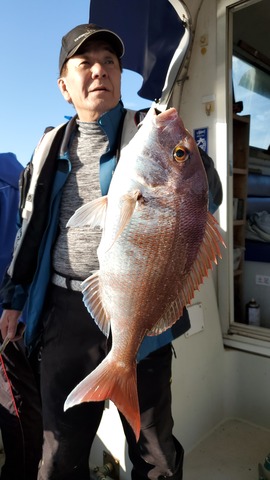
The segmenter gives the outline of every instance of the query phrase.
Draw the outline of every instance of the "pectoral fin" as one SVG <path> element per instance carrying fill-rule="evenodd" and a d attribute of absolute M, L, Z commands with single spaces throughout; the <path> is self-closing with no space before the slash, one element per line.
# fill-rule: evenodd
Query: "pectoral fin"
<path fill-rule="evenodd" d="M 139 190 L 135 190 L 132 192 L 130 192 L 124 195 L 121 199 L 121 209 L 119 227 L 114 241 L 120 236 L 124 229 L 129 223 L 131 219 L 136 206 L 137 199 L 141 196 L 141 192 Z"/>
<path fill-rule="evenodd" d="M 141 197 L 141 193 L 138 189 L 128 193 L 124 195 L 120 198 L 120 207 L 119 205 L 120 212 L 118 216 L 118 222 L 116 222 L 115 235 L 113 236 L 111 241 L 107 241 L 105 234 L 104 238 L 104 243 L 101 244 L 99 248 L 99 252 L 105 253 L 112 247 L 115 242 L 119 237 L 125 228 L 129 223 L 131 219 L 135 209 L 137 200 Z"/>
<path fill-rule="evenodd" d="M 104 226 L 107 208 L 107 196 L 104 196 L 89 202 L 78 209 L 76 211 L 69 220 L 66 226 L 69 227 L 81 227 L 87 225 L 93 227 L 93 228 L 98 226 L 102 229 Z"/>

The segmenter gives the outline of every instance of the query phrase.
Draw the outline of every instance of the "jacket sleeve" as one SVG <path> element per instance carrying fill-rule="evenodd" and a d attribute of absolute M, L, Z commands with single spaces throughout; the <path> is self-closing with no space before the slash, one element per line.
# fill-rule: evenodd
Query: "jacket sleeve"
<path fill-rule="evenodd" d="M 22 198 L 21 180 L 27 168 L 25 168 L 21 173 L 19 181 L 20 189 L 20 197 L 19 208 L 17 207 L 18 203 L 18 197 L 16 200 L 16 205 L 15 209 L 11 213 L 11 204 L 9 203 L 5 208 L 10 210 L 9 215 L 13 213 L 14 221 L 14 230 L 12 233 L 13 240 L 9 239 L 8 250 L 10 255 L 9 261 L 7 261 L 4 269 L 1 269 L 0 282 L 0 304 L 3 309 L 12 309 L 22 311 L 26 302 L 28 295 L 28 287 L 15 284 L 12 280 L 12 278 L 8 275 L 7 271 L 12 255 L 15 233 L 20 229 L 21 225 L 21 206 L 25 199 Z M 5 246 L 7 250 L 7 231 L 4 236 Z"/>
<path fill-rule="evenodd" d="M 28 292 L 29 286 L 27 285 L 23 286 L 15 283 L 7 272 L 8 270 L 8 265 L 5 274 L 4 272 L 3 278 L 0 278 L 0 304 L 3 309 L 10 309 L 15 310 L 22 311 L 24 307 L 28 297 Z M 17 228 L 19 229 L 21 224 L 21 220 L 20 211 L 18 211 L 17 216 Z"/>
<path fill-rule="evenodd" d="M 27 289 L 14 284 L 8 274 L 5 272 L 11 260 L 16 231 L 20 226 L 21 220 L 18 208 L 19 195 L 18 188 L 15 188 L 15 176 L 14 178 L 14 185 L 5 183 L 5 195 L 0 196 L 1 214 L 0 257 L 0 305 L 5 309 L 12 309 L 21 311 L 23 309 L 27 296 Z M 11 173 L 15 174 L 14 169 L 11 164 Z M 19 181 L 19 172 L 16 181 L 16 187 Z M 21 172 L 24 170 L 21 166 Z M 0 306 L 0 315 L 2 310 Z"/>
<path fill-rule="evenodd" d="M 10 276 L 6 273 L 3 278 L 0 288 L 0 302 L 3 309 L 14 310 L 22 311 L 23 310 L 28 297 L 28 286 L 16 285 L 12 280 Z"/>
<path fill-rule="evenodd" d="M 214 166 L 214 163 L 211 157 L 209 157 L 207 153 L 199 147 L 199 151 L 206 171 L 209 187 L 209 210 L 213 215 L 220 205 L 221 205 L 223 197 L 222 187 L 221 183 L 220 178 Z"/>

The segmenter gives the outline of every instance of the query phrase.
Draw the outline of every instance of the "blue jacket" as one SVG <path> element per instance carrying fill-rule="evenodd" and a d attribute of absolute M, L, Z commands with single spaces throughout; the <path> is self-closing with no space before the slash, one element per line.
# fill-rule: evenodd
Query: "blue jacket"
<path fill-rule="evenodd" d="M 40 322 L 40 316 L 51 275 L 51 250 L 57 234 L 62 190 L 71 170 L 71 164 L 69 158 L 69 144 L 75 128 L 75 117 L 65 126 L 61 126 L 45 134 L 53 139 L 62 131 L 60 146 L 52 156 L 53 170 L 43 178 L 54 178 L 49 190 L 48 203 L 45 199 L 44 208 L 48 209 L 45 216 L 32 213 L 39 208 L 44 198 L 42 187 L 35 178 L 35 161 L 37 165 L 37 180 L 42 166 L 49 164 L 48 160 L 53 148 L 50 142 L 41 141 L 35 153 L 31 163 L 33 172 L 31 171 L 33 187 L 30 185 L 21 213 L 23 221 L 17 235 L 17 249 L 15 248 L 13 258 L 1 290 L 2 301 L 4 308 L 21 310 L 25 307 L 27 311 L 27 328 L 25 334 L 25 343 L 30 351 L 39 340 L 42 333 L 42 326 Z M 125 131 L 136 131 L 135 112 L 128 111 L 127 116 L 121 102 L 115 108 L 102 116 L 98 122 L 107 134 L 109 141 L 109 150 L 100 158 L 100 180 L 102 195 L 106 194 L 108 190 L 112 171 L 117 165 L 117 149 L 120 144 L 119 133 L 123 136 Z M 150 352 L 162 346 L 186 331 L 190 326 L 188 315 L 185 310 L 184 316 L 172 328 L 157 337 L 148 337 L 144 340 L 138 355 L 139 360 Z M 212 160 L 207 156 L 205 165 L 209 180 L 211 210 L 214 211 L 220 203 L 222 196 L 219 178 L 214 168 Z M 40 217 L 46 217 L 46 224 L 41 226 L 42 235 L 33 230 Z M 37 186 L 41 189 L 38 199 L 33 202 L 33 198 L 37 196 Z M 34 250 L 38 251 L 35 259 L 31 258 Z M 31 249 L 29 245 L 36 240 L 36 244 Z M 31 223 L 31 215 L 35 218 L 35 222 Z M 50 149 L 45 145 L 49 143 Z"/>
<path fill-rule="evenodd" d="M 7 267 L 11 260 L 15 235 L 16 233 L 16 222 L 19 200 L 19 177 L 23 169 L 23 167 L 18 161 L 15 154 L 9 152 L 7 153 L 0 153 L 0 233 L 0 278 L 1 280 Z M 2 309 L 0 305 L 0 316 L 2 313 Z"/>

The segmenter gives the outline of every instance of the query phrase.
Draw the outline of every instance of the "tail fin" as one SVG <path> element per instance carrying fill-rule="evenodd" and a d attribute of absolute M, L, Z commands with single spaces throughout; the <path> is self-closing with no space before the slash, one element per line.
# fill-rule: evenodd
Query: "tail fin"
<path fill-rule="evenodd" d="M 136 364 L 135 361 L 131 369 L 126 365 L 119 365 L 119 362 L 111 362 L 110 352 L 100 365 L 77 385 L 68 396 L 63 407 L 65 411 L 73 406 L 83 402 L 96 401 L 102 401 L 108 399 L 112 400 L 115 405 L 119 409 L 131 426 L 138 442 L 140 431 L 140 417 L 138 397 L 137 386 L 137 381 Z"/>

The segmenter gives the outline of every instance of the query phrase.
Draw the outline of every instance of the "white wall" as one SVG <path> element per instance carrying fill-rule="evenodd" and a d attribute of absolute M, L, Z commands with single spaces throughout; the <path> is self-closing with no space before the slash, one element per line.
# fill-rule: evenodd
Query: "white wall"
<path fill-rule="evenodd" d="M 265 357 L 235 350 L 227 349 L 224 355 L 224 393 L 225 417 L 237 417 L 265 428 L 270 429 L 270 417 L 269 413 L 270 395 L 270 359 Z"/>
<path fill-rule="evenodd" d="M 173 399 L 173 414 L 175 421 L 175 434 L 187 452 L 208 432 L 224 419 L 225 408 L 223 394 L 223 367 L 224 353 L 214 286 L 212 274 L 205 281 L 195 298 L 193 303 L 202 302 L 204 329 L 187 338 L 184 336 L 174 341 L 174 346 L 177 356 L 173 363 L 173 381 L 172 385 Z"/>
<path fill-rule="evenodd" d="M 196 295 L 195 302 L 202 302 L 204 315 L 204 330 L 188 338 L 182 337 L 173 342 L 177 357 L 173 363 L 173 411 L 175 422 L 174 432 L 183 445 L 187 453 L 219 424 L 228 418 L 238 418 L 261 426 L 270 429 L 269 401 L 270 397 L 270 359 L 264 357 L 223 347 L 222 337 L 213 281 L 211 277 L 204 282 L 200 292 Z"/>

